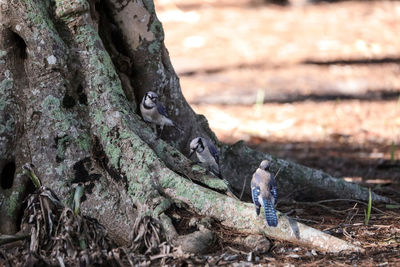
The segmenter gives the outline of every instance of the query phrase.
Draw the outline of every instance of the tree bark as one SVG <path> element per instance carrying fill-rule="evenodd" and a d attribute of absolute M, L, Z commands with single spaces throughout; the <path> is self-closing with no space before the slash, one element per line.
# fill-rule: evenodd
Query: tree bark
<path fill-rule="evenodd" d="M 163 42 L 164 35 L 162 27 L 156 16 L 153 1 L 120 1 L 114 0 L 92 1 L 79 0 L 35 1 L 2 0 L 0 4 L 1 11 L 0 28 L 0 139 L 0 168 L 1 172 L 0 209 L 2 216 L 0 232 L 11 233 L 19 230 L 17 226 L 23 200 L 32 188 L 21 167 L 31 162 L 43 185 L 53 189 L 65 204 L 72 197 L 75 184 L 82 183 L 86 189 L 80 211 L 86 215 L 97 218 L 118 244 L 130 244 L 132 240 L 128 233 L 146 215 L 160 220 L 166 240 L 176 239 L 178 235 L 166 211 L 179 205 L 200 215 L 211 217 L 236 231 L 249 234 L 260 234 L 329 252 L 350 251 L 361 251 L 361 248 L 296 222 L 280 214 L 278 228 L 266 227 L 261 217 L 255 218 L 252 205 L 224 195 L 228 189 L 223 181 L 212 176 L 199 166 L 193 166 L 187 158 L 189 141 L 196 136 L 208 137 L 220 146 L 222 174 L 237 194 L 246 180 L 245 198 L 249 198 L 249 183 L 251 174 L 264 157 L 272 159 L 274 170 L 281 169 L 278 179 L 278 190 L 281 195 L 287 195 L 301 187 L 307 187 L 309 191 L 316 190 L 336 196 L 366 200 L 368 196 L 365 188 L 343 182 L 319 171 L 282 160 L 250 149 L 241 143 L 230 146 L 220 144 L 203 116 L 195 114 L 183 97 L 178 78 L 173 69 Z M 160 140 L 138 114 L 138 104 L 146 91 L 150 90 L 157 92 L 172 118 L 184 129 L 183 133 L 167 128 Z M 373 194 L 374 201 L 390 202 L 390 199 Z"/>

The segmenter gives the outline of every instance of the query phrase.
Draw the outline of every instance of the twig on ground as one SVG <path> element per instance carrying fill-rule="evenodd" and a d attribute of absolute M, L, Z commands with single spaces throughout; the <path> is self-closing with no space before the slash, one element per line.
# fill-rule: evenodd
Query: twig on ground
<path fill-rule="evenodd" d="M 235 253 L 240 254 L 248 255 L 247 254 L 249 253 L 241 251 L 233 248 L 229 246 L 225 247 Z"/>
<path fill-rule="evenodd" d="M 343 229 L 343 235 L 350 239 L 354 239 L 353 238 L 351 235 L 351 234 L 348 233 L 345 226 L 344 228 L 343 226 L 342 231 Z"/>
<path fill-rule="evenodd" d="M 342 211 L 333 209 L 325 205 L 321 204 L 317 202 L 295 202 L 294 204 L 304 205 L 309 206 L 315 206 L 320 207 L 332 213 L 341 214 L 345 214 L 346 212 L 347 211 Z"/>
<path fill-rule="evenodd" d="M 354 217 L 358 214 L 359 210 L 360 209 L 356 208 L 358 203 L 354 203 L 356 204 L 353 206 L 354 207 L 350 209 L 349 212 L 346 217 L 345 221 L 349 224 L 350 224 Z M 351 211 L 356 211 L 354 212 Z"/>
<path fill-rule="evenodd" d="M 319 203 L 324 203 L 340 201 L 346 201 L 359 203 L 364 205 L 368 206 L 368 203 L 358 200 L 350 199 L 329 199 L 327 200 L 321 200 L 316 202 Z M 372 207 L 372 209 L 383 214 L 390 214 L 386 212 L 379 209 L 375 207 Z M 392 215 L 391 213 L 390 215 Z"/>

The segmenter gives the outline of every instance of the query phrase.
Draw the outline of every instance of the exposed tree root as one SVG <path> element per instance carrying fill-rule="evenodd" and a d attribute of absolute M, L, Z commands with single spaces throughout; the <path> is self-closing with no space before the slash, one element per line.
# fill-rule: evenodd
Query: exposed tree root
<path fill-rule="evenodd" d="M 106 1 L 111 7 L 111 14 L 97 13 L 96 8 L 85 1 L 61 0 L 52 5 L 47 1 L 11 1 L 2 12 L 12 17 L 11 21 L 1 21 L 5 25 L 2 30 L 9 27 L 21 35 L 26 44 L 26 51 L 31 52 L 26 60 L 18 63 L 27 73 L 26 87 L 13 85 L 2 88 L 9 93 L 13 90 L 23 90 L 22 105 L 26 110 L 20 122 L 26 129 L 19 143 L 7 142 L 7 149 L 17 146 L 20 157 L 16 163 L 17 177 L 21 177 L 21 167 L 28 162 L 33 162 L 44 185 L 52 188 L 62 200 L 67 200 L 74 185 L 78 183 L 85 187 L 85 194 L 81 204 L 81 211 L 99 220 L 118 244 L 133 241 L 130 248 L 149 254 L 161 248 L 163 240 L 180 240 L 171 220 L 165 213 L 174 202 L 202 216 L 211 217 L 220 223 L 244 234 L 263 235 L 328 252 L 363 251 L 358 247 L 294 221 L 280 214 L 278 228 L 269 228 L 261 217 L 256 217 L 253 206 L 222 194 L 227 188 L 223 181 L 207 174 L 204 169 L 192 165 L 185 156 L 190 139 L 199 135 L 215 139 L 204 118 L 195 114 L 187 104 L 180 91 L 179 82 L 170 63 L 163 42 L 162 27 L 156 17 L 152 1 L 128 1 L 125 6 L 119 1 Z M 326 174 L 249 149 L 242 142 L 232 146 L 222 146 L 222 174 L 240 192 L 244 179 L 252 173 L 265 156 L 273 161 L 273 168 L 282 169 L 278 179 L 280 193 L 284 195 L 301 186 L 348 198 L 365 199 L 365 188 L 339 181 Z M 51 198 L 53 194 L 43 189 L 38 199 L 43 212 L 26 223 L 36 223 L 31 232 L 30 250 L 39 253 L 41 249 L 57 248 L 56 255 L 61 249 L 78 256 L 83 263 L 88 259 L 87 250 L 68 251 L 72 242 L 86 247 L 94 239 L 109 249 L 114 261 L 118 262 L 130 252 L 120 249 L 113 251 L 104 234 L 80 239 L 81 229 L 102 228 L 95 222 L 76 219 L 73 212 Z M 170 130 L 163 140 L 157 139 L 136 112 L 136 103 L 147 89 L 159 92 L 170 101 L 169 113 L 182 124 L 186 132 L 182 137 Z M 133 65 L 131 73 L 122 79 L 127 88 L 123 88 L 112 61 L 98 33 L 96 14 L 105 20 L 108 15 L 113 17 L 128 49 L 127 56 Z M 26 190 L 11 187 L 2 197 L 17 194 L 14 215 Z M 60 238 L 43 244 L 39 242 L 43 236 L 48 237 L 55 234 Z M 106 257 L 97 247 L 93 254 L 100 263 Z M 390 202 L 390 200 L 374 194 L 372 200 Z M 6 53 L 4 60 L 9 63 L 13 56 Z M 70 226 L 77 231 L 72 233 L 62 225 Z M 210 240 L 210 233 L 204 229 L 206 240 Z M 32 200 L 28 206 L 34 207 L 38 203 Z M 129 239 L 128 234 L 133 229 L 135 234 Z M 56 258 L 60 265 L 64 258 Z M 17 67 L 11 73 L 17 76 Z M 61 218 L 58 224 L 54 222 L 57 217 Z M 2 201 L 1 211 L 6 210 Z M 129 96 L 136 100 L 130 103 Z M 126 12 L 129 8 L 133 13 Z"/>
<path fill-rule="evenodd" d="M 165 194 L 172 199 L 180 201 L 186 204 L 197 213 L 205 216 L 209 216 L 217 220 L 224 225 L 228 226 L 239 232 L 250 234 L 263 234 L 272 238 L 291 242 L 296 244 L 313 248 L 322 251 L 330 252 L 351 251 L 363 251 L 363 249 L 349 243 L 297 222 L 279 213 L 279 220 L 278 227 L 268 227 L 262 217 L 256 217 L 253 205 L 241 202 L 232 198 L 226 196 L 200 187 L 196 185 L 192 185 L 186 179 L 163 176 L 161 179 Z"/>
<path fill-rule="evenodd" d="M 359 185 L 347 182 L 342 179 L 335 178 L 324 172 L 281 159 L 277 158 L 265 153 L 248 148 L 244 142 L 239 142 L 231 146 L 226 145 L 222 147 L 222 173 L 224 177 L 228 177 L 234 190 L 238 195 L 243 189 L 243 180 L 247 178 L 250 182 L 251 175 L 264 158 L 271 160 L 271 169 L 277 173 L 279 169 L 279 174 L 276 178 L 278 186 L 279 199 L 289 195 L 292 198 L 298 197 L 319 199 L 334 198 L 344 198 L 368 201 L 369 193 L 368 189 Z M 371 194 L 373 202 L 382 203 L 396 203 L 389 198 L 373 193 Z M 251 199 L 250 192 L 250 184 L 248 181 L 244 191 L 247 199 Z M 299 187 L 305 189 L 299 191 Z"/>

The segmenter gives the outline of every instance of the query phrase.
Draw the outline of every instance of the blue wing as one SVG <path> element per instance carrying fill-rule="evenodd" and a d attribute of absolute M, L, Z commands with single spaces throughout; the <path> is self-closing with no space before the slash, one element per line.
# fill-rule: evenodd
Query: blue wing
<path fill-rule="evenodd" d="M 264 207 L 265 217 L 269 226 L 274 227 L 276 227 L 278 223 L 278 221 L 276 213 L 273 202 L 271 199 L 267 198 L 263 198 L 263 203 Z"/>
<path fill-rule="evenodd" d="M 271 173 L 271 178 L 269 183 L 270 189 L 270 191 L 274 199 L 274 204 L 276 203 L 277 199 L 277 190 L 275 180 L 273 175 Z"/>
<path fill-rule="evenodd" d="M 255 204 L 256 210 L 256 214 L 259 215 L 260 213 L 260 208 L 261 204 L 259 203 L 260 187 L 256 186 L 257 187 L 252 187 L 252 195 L 253 203 Z"/>
<path fill-rule="evenodd" d="M 157 111 L 162 115 L 168 118 L 169 118 L 169 117 L 165 108 L 161 103 L 158 102 L 156 103 L 157 107 Z"/>
<path fill-rule="evenodd" d="M 219 156 L 218 151 L 211 141 L 207 141 L 207 146 L 211 154 L 214 158 L 217 164 L 219 165 Z"/>

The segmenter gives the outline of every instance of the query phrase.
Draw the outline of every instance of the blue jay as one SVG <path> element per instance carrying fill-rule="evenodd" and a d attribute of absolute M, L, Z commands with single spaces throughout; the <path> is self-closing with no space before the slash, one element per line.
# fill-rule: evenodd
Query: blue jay
<path fill-rule="evenodd" d="M 152 123 L 155 125 L 159 125 L 161 129 L 160 136 L 163 130 L 164 126 L 172 126 L 176 128 L 181 131 L 181 130 L 169 117 L 164 106 L 158 102 L 158 95 L 151 91 L 150 91 L 145 94 L 140 104 L 140 108 L 143 119 L 147 122 Z"/>
<path fill-rule="evenodd" d="M 251 183 L 252 197 L 254 204 L 256 208 L 256 214 L 259 215 L 260 211 L 261 204 L 263 204 L 264 208 L 265 217 L 269 226 L 276 227 L 278 223 L 275 207 L 275 203 L 277 198 L 277 193 L 274 175 L 269 171 L 270 163 L 268 160 L 263 160 L 260 164 L 259 168 L 255 172 L 252 177 Z"/>
<path fill-rule="evenodd" d="M 193 154 L 195 152 L 200 163 L 203 165 L 212 172 L 212 173 L 222 179 L 219 167 L 219 156 L 218 151 L 212 142 L 206 139 L 201 137 L 197 137 L 192 140 L 190 144 L 190 150 L 189 159 Z"/>

